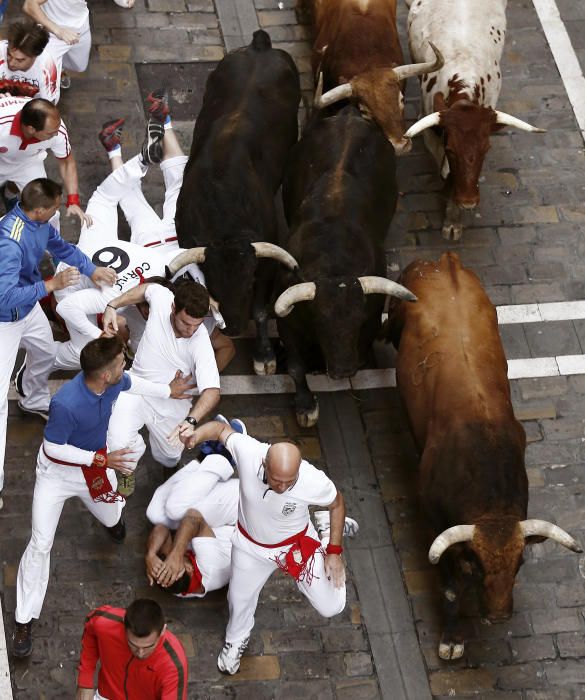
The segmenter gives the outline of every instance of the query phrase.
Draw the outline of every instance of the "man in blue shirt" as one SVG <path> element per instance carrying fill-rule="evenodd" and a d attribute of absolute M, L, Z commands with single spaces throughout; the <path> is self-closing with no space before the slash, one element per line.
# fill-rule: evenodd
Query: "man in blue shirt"
<path fill-rule="evenodd" d="M 0 509 L 2 505 L 1 493 L 3 489 L 9 382 L 19 347 L 23 346 L 27 352 L 27 365 L 22 377 L 23 396 L 19 404 L 22 411 L 39 414 L 45 418 L 49 403 L 48 376 L 53 366 L 56 349 L 49 323 L 38 302 L 43 297 L 52 291 L 65 288 L 78 282 L 81 273 L 87 275 L 98 285 L 113 285 L 116 280 L 116 273 L 109 268 L 97 267 L 78 248 L 62 239 L 56 229 L 47 222 L 60 207 L 62 189 L 60 185 L 46 178 L 38 178 L 24 187 L 20 201 L 0 222 L 0 346 L 3 352 L 3 361 L 0 367 Z M 72 266 L 46 282 L 42 280 L 38 266 L 46 249 L 58 260 L 62 260 Z"/>
<path fill-rule="evenodd" d="M 129 474 L 135 466 L 130 457 L 132 450 L 126 447 L 108 453 L 106 445 L 108 427 L 113 405 L 122 391 L 163 399 L 168 398 L 185 399 L 187 389 L 193 388 L 190 375 L 183 377 L 178 371 L 170 384 L 159 384 L 124 373 L 123 343 L 118 336 L 97 338 L 85 346 L 80 357 L 82 372 L 60 389 L 51 400 L 48 421 L 37 459 L 36 478 L 32 509 L 32 534 L 19 566 L 17 584 L 16 628 L 13 638 L 13 654 L 26 657 L 32 651 L 32 619 L 39 617 L 47 588 L 50 568 L 50 554 L 56 530 L 65 501 L 74 496 L 79 497 L 88 509 L 105 527 L 116 542 L 122 542 L 125 536 L 125 525 L 122 515 L 125 500 L 117 492 L 116 471 Z"/>

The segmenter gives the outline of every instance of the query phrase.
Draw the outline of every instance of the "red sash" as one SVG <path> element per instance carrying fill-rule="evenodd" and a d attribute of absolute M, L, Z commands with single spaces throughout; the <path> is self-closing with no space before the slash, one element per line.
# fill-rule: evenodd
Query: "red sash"
<path fill-rule="evenodd" d="M 310 537 L 306 536 L 308 525 L 300 532 L 278 543 L 272 544 L 264 544 L 256 541 L 246 532 L 242 525 L 238 522 L 238 529 L 246 539 L 259 546 L 266 548 L 278 548 L 289 545 L 292 545 L 288 551 L 281 554 L 273 559 L 279 568 L 285 573 L 291 576 L 297 581 L 306 580 L 309 586 L 313 578 L 314 553 L 321 547 L 321 542 Z"/>
<path fill-rule="evenodd" d="M 120 501 L 124 501 L 125 497 L 113 489 L 108 477 L 106 469 L 107 463 L 107 448 L 102 448 L 96 452 L 92 464 L 89 466 L 77 463 L 72 463 L 49 456 L 42 445 L 43 454 L 48 459 L 54 463 L 66 466 L 77 467 L 81 468 L 91 497 L 96 502 L 114 503 Z"/>
<path fill-rule="evenodd" d="M 188 589 L 183 593 L 177 594 L 180 596 L 184 596 L 191 595 L 198 592 L 202 582 L 202 576 L 200 571 L 197 565 L 196 559 L 193 551 L 189 549 L 186 551 L 186 555 L 190 561 L 193 567 L 193 573 L 191 577 Z"/>

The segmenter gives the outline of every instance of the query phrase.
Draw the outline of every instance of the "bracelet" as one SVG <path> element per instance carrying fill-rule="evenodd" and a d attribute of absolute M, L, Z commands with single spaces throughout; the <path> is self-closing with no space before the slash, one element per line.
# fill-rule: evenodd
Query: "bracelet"
<path fill-rule="evenodd" d="M 337 545 L 331 544 L 329 543 L 326 548 L 326 553 L 329 554 L 337 555 L 341 555 L 343 551 L 343 547 L 341 545 Z"/>
<path fill-rule="evenodd" d="M 109 304 L 106 304 L 106 307 L 109 307 L 116 311 L 117 310 L 115 306 L 114 308 L 111 304 L 107 303 Z"/>
<path fill-rule="evenodd" d="M 80 201 L 79 194 L 75 193 L 73 194 L 69 194 L 67 197 L 66 206 L 68 207 L 72 205 L 75 205 L 80 206 Z"/>

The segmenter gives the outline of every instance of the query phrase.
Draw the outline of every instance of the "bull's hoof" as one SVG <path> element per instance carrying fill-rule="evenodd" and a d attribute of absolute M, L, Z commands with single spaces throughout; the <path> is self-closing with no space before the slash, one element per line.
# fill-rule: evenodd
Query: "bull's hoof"
<path fill-rule="evenodd" d="M 315 426 L 318 421 L 319 417 L 319 408 L 317 404 L 312 410 L 297 410 L 296 415 L 298 424 L 300 427 L 307 428 Z"/>
<path fill-rule="evenodd" d="M 458 659 L 462 657 L 464 653 L 464 642 L 445 642 L 441 641 L 439 644 L 438 653 L 439 657 L 443 660 L 454 660 Z"/>
<path fill-rule="evenodd" d="M 255 374 L 260 376 L 273 375 L 276 373 L 277 363 L 274 357 L 271 359 L 261 360 L 259 361 L 255 359 L 253 365 Z"/>
<path fill-rule="evenodd" d="M 461 223 L 454 223 L 445 223 L 442 228 L 442 235 L 444 239 L 451 241 L 457 241 L 461 239 L 463 231 L 463 227 Z"/>

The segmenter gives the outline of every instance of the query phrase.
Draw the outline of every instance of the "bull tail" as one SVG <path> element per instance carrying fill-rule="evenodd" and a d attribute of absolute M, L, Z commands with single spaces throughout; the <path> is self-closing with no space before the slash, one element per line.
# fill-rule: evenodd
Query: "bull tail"
<path fill-rule="evenodd" d="M 251 44 L 253 48 L 259 51 L 265 51 L 272 48 L 272 43 L 271 39 L 269 35 L 266 31 L 262 30 L 258 30 L 253 33 L 252 44 Z"/>

